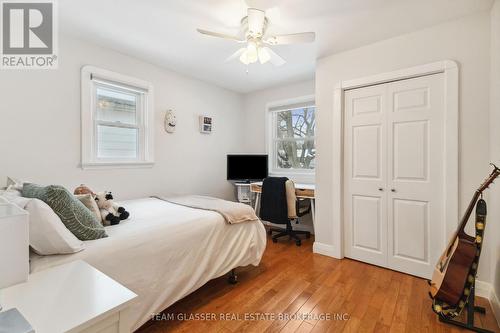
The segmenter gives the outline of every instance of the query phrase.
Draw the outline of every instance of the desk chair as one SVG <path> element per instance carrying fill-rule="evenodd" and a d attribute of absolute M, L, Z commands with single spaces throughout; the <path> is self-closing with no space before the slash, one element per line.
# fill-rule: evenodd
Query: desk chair
<path fill-rule="evenodd" d="M 301 240 L 297 235 L 305 235 L 308 239 L 310 236 L 310 232 L 293 230 L 291 221 L 299 222 L 299 218 L 309 213 L 311 209 L 309 200 L 297 200 L 296 196 L 294 182 L 285 177 L 270 177 L 263 180 L 260 214 L 261 219 L 276 224 L 285 224 L 285 229 L 281 228 L 276 228 L 270 227 L 269 232 L 270 236 L 274 232 L 279 233 L 271 237 L 273 242 L 277 243 L 279 237 L 287 236 L 291 239 L 295 240 L 297 246 L 301 246 Z"/>

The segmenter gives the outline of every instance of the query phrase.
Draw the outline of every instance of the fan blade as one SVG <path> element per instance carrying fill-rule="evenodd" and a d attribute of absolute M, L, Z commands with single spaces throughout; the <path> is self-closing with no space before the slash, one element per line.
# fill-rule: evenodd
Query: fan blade
<path fill-rule="evenodd" d="M 274 65 L 277 66 L 281 66 L 285 64 L 286 62 L 283 58 L 273 51 L 271 48 L 267 47 L 263 47 L 263 49 L 264 49 L 269 53 L 270 57 L 269 61 Z"/>
<path fill-rule="evenodd" d="M 236 36 L 233 36 L 221 33 L 215 32 L 210 31 L 201 29 L 197 29 L 198 32 L 202 34 L 214 37 L 232 40 L 239 42 L 246 42 L 246 40 L 243 40 Z"/>
<path fill-rule="evenodd" d="M 239 49 L 226 59 L 224 62 L 227 62 L 225 63 L 235 60 L 237 58 L 239 58 L 244 51 L 245 53 L 246 48 L 244 47 Z"/>
<path fill-rule="evenodd" d="M 314 42 L 315 38 L 315 33 L 313 32 L 303 32 L 305 33 L 301 33 L 282 35 L 272 36 L 266 39 L 264 42 L 270 45 L 281 45 L 301 43 L 307 43 Z"/>

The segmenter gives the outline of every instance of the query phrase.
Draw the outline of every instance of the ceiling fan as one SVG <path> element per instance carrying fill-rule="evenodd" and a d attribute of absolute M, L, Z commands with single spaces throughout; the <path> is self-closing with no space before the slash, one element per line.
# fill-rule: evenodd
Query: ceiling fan
<path fill-rule="evenodd" d="M 286 63 L 284 59 L 272 50 L 269 46 L 302 43 L 309 43 L 315 41 L 315 32 L 308 32 L 280 35 L 271 35 L 267 34 L 267 29 L 269 24 L 269 20 L 264 10 L 253 8 L 248 8 L 246 16 L 242 18 L 240 32 L 238 35 L 234 36 L 202 29 L 197 29 L 198 33 L 214 37 L 228 39 L 240 43 L 246 43 L 246 46 L 241 48 L 225 60 L 231 61 L 237 58 L 244 64 L 247 65 L 258 61 L 262 64 L 269 62 L 276 66 L 280 66 Z"/>

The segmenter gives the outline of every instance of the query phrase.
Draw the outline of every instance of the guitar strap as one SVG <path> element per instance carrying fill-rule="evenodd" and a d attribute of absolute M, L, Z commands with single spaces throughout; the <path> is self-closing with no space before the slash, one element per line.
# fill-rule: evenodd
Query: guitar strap
<path fill-rule="evenodd" d="M 469 300 L 469 297 L 471 289 L 474 285 L 477 274 L 478 267 L 482 246 L 486 221 L 486 203 L 481 197 L 476 204 L 475 238 L 476 252 L 475 257 L 467 278 L 462 296 L 458 304 L 452 306 L 444 302 L 437 299 L 433 299 L 432 310 L 445 319 L 451 319 L 459 315 Z M 479 210 L 478 208 L 480 204 L 483 209 Z"/>

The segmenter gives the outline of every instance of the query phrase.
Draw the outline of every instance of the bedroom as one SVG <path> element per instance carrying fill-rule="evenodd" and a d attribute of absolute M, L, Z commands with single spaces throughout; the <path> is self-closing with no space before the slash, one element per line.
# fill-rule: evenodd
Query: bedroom
<path fill-rule="evenodd" d="M 427 282 L 479 186 L 495 169 L 488 163 L 500 163 L 500 96 L 500 0 L 404 0 L 308 1 L 298 0 L 120 1 L 47 1 L 2 1 L 0 84 L 0 169 L 1 207 L 18 207 L 18 215 L 0 214 L 0 307 L 0 328 L 9 320 L 38 332 L 81 331 L 195 332 L 410 331 L 459 330 L 449 322 L 440 322 Z M 476 314 L 474 325 L 499 332 L 500 306 L 499 188 L 494 184 L 484 191 L 488 220 L 475 286 L 476 304 L 486 308 L 486 314 Z M 282 177 L 293 179 L 300 218 L 290 224 L 293 230 L 311 233 L 290 241 L 287 236 L 273 241 L 265 216 L 278 212 L 265 190 L 271 182 L 245 184 L 265 178 L 280 183 L 281 194 L 286 192 Z M 131 216 L 121 221 L 84 207 L 85 218 L 99 220 L 94 237 L 80 233 L 62 209 L 82 209 L 81 200 L 94 209 L 107 195 L 93 192 L 108 191 Z M 455 321 L 467 322 L 468 297 Z M 72 195 L 82 183 L 92 190 L 82 198 Z M 271 37 L 302 33 L 293 43 Z M 50 201 L 50 190 L 59 189 L 65 198 Z M 105 141 L 120 132 L 129 142 Z M 228 39 L 200 33 L 197 29 L 224 34 Z M 436 112 L 416 112 L 419 103 Z M 230 158 L 234 156 L 251 160 L 240 165 Z M 474 222 L 469 222 L 466 233 L 474 235 Z M 256 24 L 261 32 L 249 32 L 248 26 Z M 472 289 L 461 283 L 461 296 Z M 281 198 L 280 213 L 289 208 Z M 474 207 L 469 220 L 479 219 Z M 88 282 L 93 275 L 99 286 Z M 289 146 L 300 147 L 290 154 Z"/>

